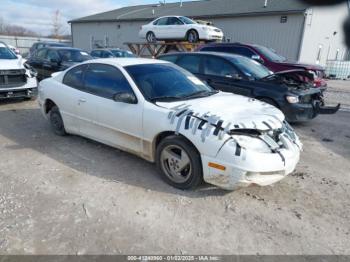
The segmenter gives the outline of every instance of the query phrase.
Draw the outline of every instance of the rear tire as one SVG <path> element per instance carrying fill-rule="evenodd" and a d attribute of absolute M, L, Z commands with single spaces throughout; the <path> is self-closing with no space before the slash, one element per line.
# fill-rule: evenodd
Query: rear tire
<path fill-rule="evenodd" d="M 170 136 L 163 139 L 157 147 L 156 156 L 156 164 L 163 180 L 170 185 L 176 188 L 183 190 L 196 188 L 198 186 L 203 182 L 202 164 L 200 156 L 196 149 L 187 142 L 185 138 L 178 136 Z"/>
<path fill-rule="evenodd" d="M 148 32 L 146 35 L 146 39 L 148 43 L 155 43 L 157 40 L 155 34 L 152 32 Z"/>
<path fill-rule="evenodd" d="M 55 134 L 60 136 L 64 136 L 67 134 L 65 130 L 63 120 L 61 116 L 60 112 L 57 106 L 53 106 L 50 111 L 49 114 L 49 119 L 51 126 L 51 127 Z"/>

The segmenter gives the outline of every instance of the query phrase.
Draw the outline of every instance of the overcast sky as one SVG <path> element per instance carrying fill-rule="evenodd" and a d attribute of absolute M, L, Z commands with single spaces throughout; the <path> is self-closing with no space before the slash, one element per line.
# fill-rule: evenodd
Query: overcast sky
<path fill-rule="evenodd" d="M 145 4 L 156 3 L 160 0 L 1 0 L 0 15 L 7 24 L 13 24 L 23 26 L 40 34 L 47 35 L 51 33 L 53 16 L 56 9 L 60 10 L 62 23 L 64 26 L 65 35 L 69 33 L 69 28 L 67 24 L 68 20 L 118 8 L 123 6 Z M 180 1 L 178 0 L 166 0 L 167 3 Z"/>

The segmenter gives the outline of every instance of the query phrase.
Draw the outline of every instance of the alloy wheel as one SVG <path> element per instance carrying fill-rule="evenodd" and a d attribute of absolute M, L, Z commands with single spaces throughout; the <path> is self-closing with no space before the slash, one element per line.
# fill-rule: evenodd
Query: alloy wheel
<path fill-rule="evenodd" d="M 184 183 L 190 178 L 192 170 L 192 166 L 191 161 L 188 155 L 185 150 L 180 147 L 176 145 L 169 145 L 162 150 L 160 158 L 161 162 L 161 166 L 163 171 L 168 178 L 172 181 L 176 183 Z"/>

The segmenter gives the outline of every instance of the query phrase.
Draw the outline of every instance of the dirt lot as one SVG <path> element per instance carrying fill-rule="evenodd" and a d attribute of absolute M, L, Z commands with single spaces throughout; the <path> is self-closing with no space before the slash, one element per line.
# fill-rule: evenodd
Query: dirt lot
<path fill-rule="evenodd" d="M 333 80 L 329 80 L 328 82 L 327 80 L 328 87 L 327 91 L 325 95 L 327 101 L 334 104 L 341 103 L 343 108 L 349 110 L 350 110 L 350 80 L 345 81 Z"/>
<path fill-rule="evenodd" d="M 297 172 L 274 186 L 266 187 L 250 187 L 233 192 L 229 192 L 207 186 L 192 192 L 185 192 L 174 189 L 163 183 L 158 176 L 153 165 L 129 154 L 76 136 L 58 137 L 54 135 L 41 115 L 35 102 L 0 103 L 0 254 L 192 254 L 350 254 L 350 112 L 341 112 L 333 116 L 322 116 L 309 123 L 295 126 L 305 146 Z"/>

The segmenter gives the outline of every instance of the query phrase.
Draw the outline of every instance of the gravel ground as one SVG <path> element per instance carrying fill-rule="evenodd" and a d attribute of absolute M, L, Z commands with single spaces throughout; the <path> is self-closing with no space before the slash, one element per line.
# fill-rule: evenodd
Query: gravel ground
<path fill-rule="evenodd" d="M 207 186 L 191 192 L 176 190 L 163 183 L 156 173 L 155 166 L 134 156 L 77 136 L 57 137 L 51 131 L 47 123 L 42 117 L 35 102 L 0 103 L 0 254 L 238 254 L 350 254 L 350 112 L 342 112 L 329 116 L 321 116 L 309 123 L 295 126 L 302 139 L 305 148 L 296 172 L 274 186 L 262 187 L 255 186 L 231 192 Z"/>
<path fill-rule="evenodd" d="M 350 110 L 350 81 L 334 80 L 329 80 L 328 82 L 327 80 L 328 88 L 325 94 L 325 98 L 327 103 L 334 104 L 341 103 L 343 109 Z"/>

